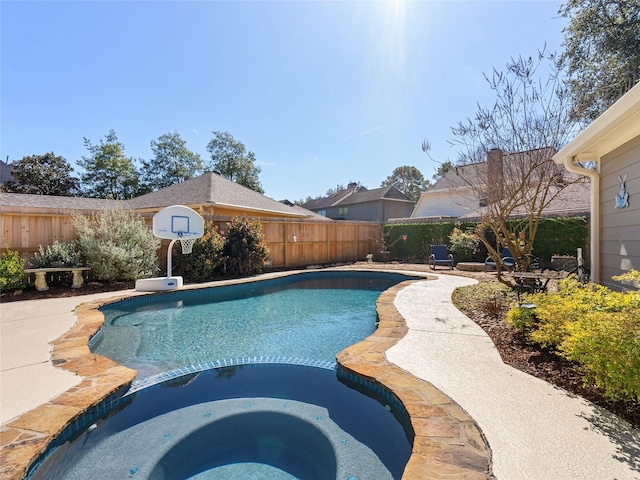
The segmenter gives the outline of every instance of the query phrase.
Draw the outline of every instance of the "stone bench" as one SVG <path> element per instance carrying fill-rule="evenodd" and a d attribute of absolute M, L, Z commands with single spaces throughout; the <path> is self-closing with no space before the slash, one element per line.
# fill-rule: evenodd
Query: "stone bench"
<path fill-rule="evenodd" d="M 45 276 L 47 273 L 64 272 L 72 272 L 73 276 L 73 280 L 71 288 L 78 288 L 82 287 L 84 281 L 82 272 L 90 270 L 92 269 L 89 267 L 53 267 L 49 268 L 32 268 L 23 270 L 25 274 L 34 273 L 35 275 L 35 286 L 38 291 L 45 291 L 49 289 Z"/>

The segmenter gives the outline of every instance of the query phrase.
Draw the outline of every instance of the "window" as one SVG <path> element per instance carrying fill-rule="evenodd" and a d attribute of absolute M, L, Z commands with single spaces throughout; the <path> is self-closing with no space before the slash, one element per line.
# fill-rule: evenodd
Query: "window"
<path fill-rule="evenodd" d="M 341 216 L 348 215 L 348 207 L 339 207 L 338 214 Z"/>
<path fill-rule="evenodd" d="M 326 210 L 318 210 L 320 211 L 315 212 L 319 215 L 326 217 Z"/>

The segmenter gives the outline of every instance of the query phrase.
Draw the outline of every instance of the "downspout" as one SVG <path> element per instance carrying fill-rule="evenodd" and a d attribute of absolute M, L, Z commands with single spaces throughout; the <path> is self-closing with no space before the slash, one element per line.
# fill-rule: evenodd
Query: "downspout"
<path fill-rule="evenodd" d="M 591 273 L 591 281 L 597 284 L 600 280 L 600 197 L 599 193 L 600 173 L 600 158 L 596 159 L 596 169 L 594 170 L 584 168 L 575 164 L 576 156 L 564 158 L 564 167 L 570 172 L 590 177 L 591 187 L 591 207 L 590 230 L 591 243 L 590 247 Z"/>

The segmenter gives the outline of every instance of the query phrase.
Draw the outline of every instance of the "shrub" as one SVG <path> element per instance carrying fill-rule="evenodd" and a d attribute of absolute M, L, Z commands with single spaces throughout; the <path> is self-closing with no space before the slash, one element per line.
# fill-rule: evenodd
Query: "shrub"
<path fill-rule="evenodd" d="M 613 292 L 605 287 L 597 284 L 582 285 L 573 275 L 567 279 L 559 282 L 558 292 L 548 292 L 530 296 L 532 302 L 537 305 L 536 312 L 538 327 L 531 334 L 531 339 L 535 342 L 548 347 L 555 347 L 561 344 L 570 334 L 568 327 L 571 323 L 576 322 L 593 311 L 604 313 L 609 312 L 621 311 L 626 300 L 624 294 Z"/>
<path fill-rule="evenodd" d="M 267 263 L 269 252 L 262 231 L 262 227 L 259 221 L 246 219 L 241 217 L 235 217 L 228 225 L 228 230 L 226 234 L 223 250 L 227 271 L 233 275 L 244 276 L 256 274 L 262 272 Z"/>
<path fill-rule="evenodd" d="M 514 305 L 509 310 L 506 317 L 506 321 L 524 333 L 530 332 L 536 320 L 534 309 Z"/>
<path fill-rule="evenodd" d="M 456 226 L 449 238 L 449 249 L 453 254 L 456 262 L 474 261 L 479 245 L 479 240 L 476 234 L 472 231 L 464 231 L 457 227 Z"/>
<path fill-rule="evenodd" d="M 613 280 L 622 282 L 624 284 L 630 285 L 640 289 L 640 271 L 633 269 L 621 275 L 612 277 Z"/>
<path fill-rule="evenodd" d="M 79 267 L 83 266 L 82 258 L 80 252 L 76 250 L 76 242 L 62 243 L 55 241 L 53 245 L 48 245 L 44 250 L 41 244 L 39 247 L 39 251 L 35 253 L 30 262 L 34 268 L 41 268 L 52 267 L 58 262 L 65 266 L 74 267 Z"/>
<path fill-rule="evenodd" d="M 21 258 L 19 252 L 7 250 L 6 252 L 2 252 L 2 256 L 0 259 L 0 290 L 7 290 L 24 288 L 24 268 L 25 260 Z"/>
<path fill-rule="evenodd" d="M 184 255 L 178 255 L 176 259 L 176 271 L 184 277 L 185 281 L 199 282 L 208 281 L 214 279 L 224 261 L 223 252 L 224 238 L 219 232 L 216 226 L 209 222 L 205 222 L 205 235 L 194 242 L 192 254 Z"/>
<path fill-rule="evenodd" d="M 544 346 L 555 348 L 560 355 L 578 363 L 585 376 L 585 381 L 595 384 L 607 396 L 615 400 L 640 400 L 640 292 L 616 292 L 596 284 L 583 285 L 573 277 L 560 281 L 558 291 L 525 296 L 535 304 L 535 325 L 513 309 L 508 314 L 509 321 L 523 329 L 531 327 L 528 335 L 531 340 Z"/>
<path fill-rule="evenodd" d="M 640 296 L 636 308 L 630 307 L 618 312 L 591 312 L 568 325 L 569 335 L 559 347 L 562 356 L 579 363 L 585 376 L 585 381 L 593 383 L 608 397 L 615 400 L 631 400 L 640 401 Z"/>
<path fill-rule="evenodd" d="M 151 277 L 157 273 L 158 269 L 156 252 L 160 245 L 160 240 L 154 236 L 151 230 L 140 216 L 134 212 L 118 208 L 111 210 L 104 210 L 95 216 L 89 217 L 78 215 L 74 217 L 73 222 L 79 237 L 80 248 L 97 279 L 108 281 L 129 280 Z"/>

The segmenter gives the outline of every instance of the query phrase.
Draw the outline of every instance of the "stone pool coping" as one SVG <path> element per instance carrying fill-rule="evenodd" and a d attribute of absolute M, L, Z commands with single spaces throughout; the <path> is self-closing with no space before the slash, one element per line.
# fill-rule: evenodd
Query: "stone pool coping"
<path fill-rule="evenodd" d="M 405 321 L 393 303 L 398 291 L 417 280 L 410 280 L 395 285 L 381 294 L 376 303 L 379 322 L 378 328 L 370 337 L 341 351 L 336 357 L 339 365 L 388 388 L 397 396 L 409 414 L 414 434 L 412 453 L 403 475 L 403 480 L 441 479 L 450 478 L 474 480 L 492 478 L 490 452 L 484 437 L 472 418 L 450 398 L 429 383 L 401 369 L 387 360 L 385 351 L 398 342 L 408 331 Z M 0 477 L 9 480 L 25 478 L 30 468 L 51 442 L 87 410 L 111 396 L 126 393 L 137 372 L 89 351 L 88 342 L 103 325 L 104 317 L 98 309 L 105 304 L 131 297 L 130 293 L 79 305 L 75 310 L 77 320 L 73 327 L 53 342 L 51 360 L 54 365 L 83 377 L 83 381 L 63 394 L 9 422 L 0 429 Z M 200 288 L 246 282 L 246 279 L 187 287 Z M 254 281 L 304 272 L 287 272 L 248 279 Z M 434 280 L 431 276 L 416 274 L 427 280 Z M 417 272 L 405 272 L 413 276 Z"/>

